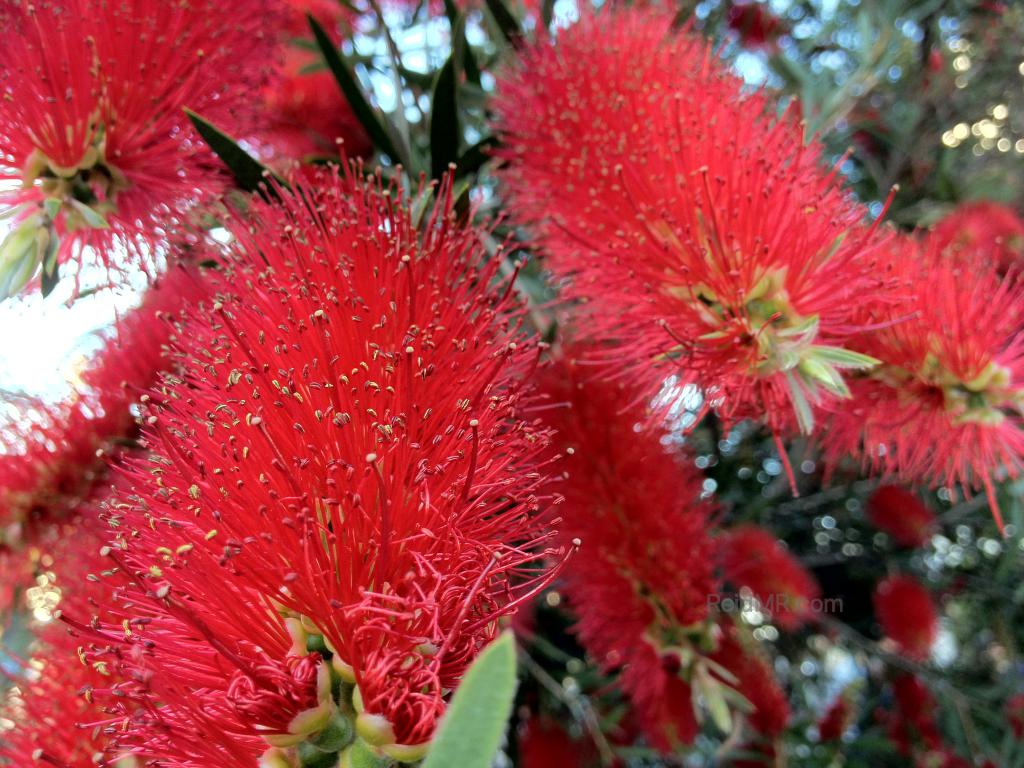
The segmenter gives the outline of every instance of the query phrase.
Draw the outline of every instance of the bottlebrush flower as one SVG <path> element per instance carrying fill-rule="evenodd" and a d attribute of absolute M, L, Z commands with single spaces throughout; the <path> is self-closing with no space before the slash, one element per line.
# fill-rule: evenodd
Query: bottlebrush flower
<path fill-rule="evenodd" d="M 879 327 L 856 341 L 859 349 L 884 363 L 852 384 L 854 402 L 834 415 L 827 431 L 826 449 L 834 460 L 849 454 L 860 455 L 867 469 L 905 482 L 962 487 L 966 491 L 985 489 L 998 524 L 1002 524 L 992 484 L 993 474 L 1018 474 L 1024 454 L 1024 428 L 1021 411 L 1024 395 L 1024 281 L 1014 276 L 1001 278 L 990 271 L 948 261 L 933 241 L 916 253 L 911 242 L 903 268 L 907 295 L 901 305 L 875 317 Z"/>
<path fill-rule="evenodd" d="M 317 734 L 336 711 L 310 647 L 358 690 L 356 728 L 370 747 L 407 760 L 421 754 L 466 667 L 497 631 L 497 621 L 544 587 L 555 574 L 539 565 L 556 554 L 548 542 L 541 456 L 546 452 L 547 432 L 523 420 L 524 383 L 537 358 L 521 332 L 509 285 L 492 287 L 500 260 L 478 267 L 485 250 L 477 234 L 455 228 L 451 187 L 444 185 L 435 212 L 420 233 L 400 189 L 312 170 L 313 183 L 279 192 L 281 204 L 252 201 L 250 217 L 235 223 L 232 261 L 219 281 L 217 299 L 196 308 L 174 340 L 181 374 L 168 380 L 146 414 L 145 438 L 153 456 L 125 470 L 133 490 L 108 512 L 114 537 L 109 554 L 135 580 L 131 600 L 158 618 L 137 632 L 140 673 L 152 690 L 145 725 L 134 720 L 120 738 L 139 755 L 178 760 L 209 730 L 231 735 L 245 755 L 261 746 L 286 751 Z"/>
<path fill-rule="evenodd" d="M 1019 693 L 1010 697 L 1006 703 L 1006 710 L 1007 718 L 1016 739 L 1024 739 L 1024 694 Z"/>
<path fill-rule="evenodd" d="M 572 738 L 562 725 L 553 719 L 542 716 L 534 716 L 521 726 L 518 736 L 519 751 L 518 755 L 520 768 L 586 768 L 597 764 L 592 743 Z"/>
<path fill-rule="evenodd" d="M 852 700 L 852 692 L 848 689 L 840 693 L 830 705 L 818 723 L 819 741 L 824 742 L 839 742 L 856 718 L 856 711 Z"/>
<path fill-rule="evenodd" d="M 724 532 L 719 538 L 719 555 L 725 580 L 735 586 L 749 588 L 757 599 L 761 609 L 769 614 L 784 629 L 795 630 L 814 615 L 813 604 L 820 596 L 820 590 L 812 575 L 784 548 L 771 532 L 752 525 L 741 525 Z"/>
<path fill-rule="evenodd" d="M 939 250 L 947 254 L 964 260 L 971 268 L 992 267 L 1003 273 L 1024 266 L 1024 222 L 1011 207 L 991 201 L 977 201 L 962 204 L 949 213 L 934 226 L 931 236 Z"/>
<path fill-rule="evenodd" d="M 910 756 L 918 750 L 931 751 L 941 748 L 942 741 L 935 719 L 936 702 L 927 687 L 916 677 L 910 674 L 900 674 L 892 682 L 895 706 L 892 712 L 882 712 L 880 719 L 886 725 L 889 736 L 899 752 L 905 756 Z"/>
<path fill-rule="evenodd" d="M 169 229 L 177 228 L 201 199 L 223 188 L 225 179 L 218 161 L 199 139 L 183 109 L 191 108 L 233 135 L 243 135 L 254 113 L 251 100 L 272 65 L 274 38 L 265 31 L 278 19 L 274 0 L 174 2 L 170 0 L 15 0 L 0 8 L 0 47 L 6 52 L 0 65 L 0 87 L 5 93 L 0 110 L 0 179 L 5 181 L 0 208 L 15 212 L 16 226 L 0 247 L 0 299 L 9 297 L 40 273 L 44 293 L 56 282 L 59 264 L 97 260 L 110 269 L 130 265 L 151 271 Z"/>
<path fill-rule="evenodd" d="M 744 639 L 735 627 L 727 625 L 722 628 L 717 649 L 711 658 L 737 679 L 732 685 L 750 704 L 747 720 L 758 733 L 773 738 L 779 735 L 785 729 L 790 713 L 788 701 L 777 681 L 773 672 L 752 638 Z"/>
<path fill-rule="evenodd" d="M 661 442 L 661 432 L 651 425 L 637 427 L 637 415 L 623 407 L 636 401 L 637 390 L 616 382 L 587 381 L 575 365 L 577 352 L 571 349 L 545 375 L 542 388 L 549 398 L 542 415 L 557 432 L 556 447 L 566 453 L 564 477 L 552 485 L 563 497 L 559 534 L 564 546 L 581 540 L 581 555 L 571 560 L 564 571 L 561 586 L 576 617 L 575 631 L 586 649 L 606 672 L 621 669 L 619 684 L 631 700 L 640 726 L 653 746 L 665 751 L 694 739 L 697 730 L 691 682 L 698 676 L 710 596 L 719 591 L 714 571 L 713 545 L 707 533 L 713 508 L 701 499 L 701 476 L 679 451 L 668 452 Z"/>
<path fill-rule="evenodd" d="M 139 307 L 123 316 L 115 325 L 104 346 L 80 375 L 82 390 L 62 404 L 26 403 L 12 433 L 4 437 L 10 451 L 0 463 L 0 541 L 11 547 L 32 540 L 50 523 L 71 520 L 84 500 L 89 498 L 104 473 L 106 463 L 135 432 L 135 418 L 130 410 L 169 362 L 163 357 L 175 317 L 186 304 L 198 300 L 204 289 L 199 269 L 176 264 L 153 284 Z"/>
<path fill-rule="evenodd" d="M 339 147 L 338 140 L 342 141 L 345 154 L 350 157 L 366 155 L 373 149 L 370 139 L 342 94 L 332 74 L 326 68 L 310 72 L 305 70 L 321 62 L 306 51 L 292 47 L 287 53 L 281 75 L 264 92 L 267 126 L 256 140 L 261 148 L 261 153 L 269 160 L 280 158 L 300 159 L 312 155 L 338 156 Z"/>
<path fill-rule="evenodd" d="M 496 109 L 505 165 L 500 174 L 510 209 L 532 228 L 567 298 L 581 300 L 588 333 L 613 347 L 601 356 L 622 377 L 643 379 L 655 393 L 670 372 L 700 384 L 726 420 L 759 419 L 777 433 L 812 429 L 816 411 L 848 396 L 843 371 L 871 367 L 873 360 L 844 346 L 864 307 L 887 298 L 888 268 L 875 231 L 860 224 L 865 214 L 840 188 L 836 175 L 820 168 L 821 146 L 804 144 L 801 126 L 789 116 L 774 119 L 774 106 L 761 94 L 744 94 L 742 81 L 726 72 L 707 46 L 688 34 L 671 32 L 673 14 L 639 7 L 584 14 L 579 23 L 524 52 L 521 65 L 500 81 Z"/>
<path fill-rule="evenodd" d="M 771 51 L 777 48 L 777 41 L 783 30 L 783 25 L 779 18 L 773 14 L 767 4 L 753 0 L 737 0 L 729 5 L 727 19 L 728 28 L 737 35 L 741 44 L 750 48 Z"/>
<path fill-rule="evenodd" d="M 917 548 L 926 545 L 937 528 L 937 521 L 933 512 L 912 492 L 897 485 L 885 484 L 876 489 L 867 502 L 868 518 L 873 525 L 886 533 L 899 545 L 910 548 Z"/>
<path fill-rule="evenodd" d="M 875 613 L 884 634 L 895 642 L 903 654 L 912 659 L 926 659 L 937 637 L 939 626 L 938 614 L 930 593 L 916 580 L 907 576 L 891 576 L 879 583 L 874 596 Z"/>

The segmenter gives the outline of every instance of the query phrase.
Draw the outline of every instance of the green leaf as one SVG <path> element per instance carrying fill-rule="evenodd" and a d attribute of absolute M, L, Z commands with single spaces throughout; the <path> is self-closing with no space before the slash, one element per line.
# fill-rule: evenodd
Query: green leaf
<path fill-rule="evenodd" d="M 457 161 L 457 178 L 477 172 L 490 158 L 489 150 L 496 148 L 499 144 L 498 139 L 492 135 L 481 140 L 466 150 Z"/>
<path fill-rule="evenodd" d="M 512 633 L 506 632 L 483 652 L 470 668 L 455 693 L 422 768 L 489 768 L 498 750 L 513 706 L 516 684 L 515 642 Z"/>
<path fill-rule="evenodd" d="M 307 19 L 324 59 L 358 120 L 370 137 L 375 147 L 394 161 L 402 163 L 408 167 L 408 160 L 399 152 L 382 116 L 371 104 L 351 69 L 329 36 L 312 15 L 307 14 Z"/>
<path fill-rule="evenodd" d="M 455 64 L 459 47 L 455 47 L 438 74 L 434 85 L 431 106 L 430 122 L 431 172 L 433 178 L 440 179 L 447 172 L 449 164 L 455 163 L 458 158 L 461 131 L 458 112 L 456 65 Z M 464 20 L 461 16 L 455 28 L 461 31 L 464 27 Z"/>
<path fill-rule="evenodd" d="M 500 31 L 507 41 L 514 45 L 518 45 L 524 35 L 518 22 L 515 17 L 504 4 L 501 0 L 486 0 L 486 5 L 490 12 Z"/>
<path fill-rule="evenodd" d="M 198 132 L 214 152 L 224 163 L 232 173 L 239 188 L 248 192 L 256 192 L 265 180 L 267 171 L 262 165 L 238 145 L 237 141 L 194 112 L 186 108 L 186 113 Z"/>

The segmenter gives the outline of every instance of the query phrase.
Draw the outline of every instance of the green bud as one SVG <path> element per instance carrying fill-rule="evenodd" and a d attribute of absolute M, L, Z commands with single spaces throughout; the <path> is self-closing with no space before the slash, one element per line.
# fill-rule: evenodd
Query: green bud
<path fill-rule="evenodd" d="M 354 737 L 354 727 L 351 720 L 336 710 L 326 726 L 314 737 L 308 742 L 319 750 L 333 753 L 339 751 L 350 744 Z"/>
<path fill-rule="evenodd" d="M 360 737 L 371 745 L 378 746 L 395 743 L 395 733 L 392 725 L 385 716 L 362 712 L 356 717 L 356 730 Z"/>
<path fill-rule="evenodd" d="M 24 221 L 7 236 L 0 245 L 0 301 L 9 298 L 22 290 L 35 274 L 41 262 L 36 233 L 43 227 L 39 215 L 33 215 Z"/>
<path fill-rule="evenodd" d="M 391 768 L 395 765 L 391 759 L 381 754 L 361 740 L 357 740 L 342 753 L 337 768 Z"/>

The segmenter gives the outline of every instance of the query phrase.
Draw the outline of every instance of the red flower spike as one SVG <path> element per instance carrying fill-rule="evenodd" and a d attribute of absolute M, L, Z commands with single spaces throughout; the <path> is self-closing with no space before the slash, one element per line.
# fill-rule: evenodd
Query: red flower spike
<path fill-rule="evenodd" d="M 840 693 L 830 705 L 818 723 L 819 741 L 824 742 L 836 742 L 841 741 L 843 736 L 856 719 L 857 714 L 852 698 L 852 691 L 848 689 Z"/>
<path fill-rule="evenodd" d="M 788 700 L 779 685 L 771 668 L 752 639 L 744 640 L 734 626 L 726 625 L 723 629 L 718 648 L 711 658 L 731 673 L 737 679 L 730 684 L 749 702 L 751 710 L 747 716 L 748 723 L 759 733 L 772 739 L 784 731 L 790 715 Z"/>
<path fill-rule="evenodd" d="M 543 377 L 543 390 L 549 399 L 541 414 L 557 432 L 555 447 L 566 454 L 564 478 L 553 482 L 552 488 L 564 496 L 559 534 L 564 547 L 582 541 L 582 553 L 567 564 L 561 583 L 577 621 L 574 629 L 583 645 L 605 671 L 621 669 L 620 684 L 632 701 L 640 726 L 652 744 L 665 752 L 696 737 L 697 727 L 689 681 L 708 611 L 709 596 L 719 591 L 714 571 L 713 544 L 708 535 L 712 506 L 701 500 L 701 476 L 685 456 L 665 449 L 661 432 L 649 424 L 641 426 L 625 405 L 636 401 L 637 391 L 615 382 L 590 381 L 584 384 L 571 349 Z"/>
<path fill-rule="evenodd" d="M 154 455 L 128 471 L 134 491 L 109 513 L 118 539 L 112 549 L 135 580 L 134 600 L 161 618 L 147 632 L 155 644 L 149 664 L 178 664 L 152 676 L 151 715 L 168 744 L 165 755 L 204 725 L 200 691 L 224 711 L 243 737 L 265 735 L 259 686 L 272 691 L 308 631 L 322 634 L 336 669 L 357 683 L 364 715 L 386 720 L 398 746 L 428 742 L 451 691 L 480 649 L 496 635 L 498 619 L 541 590 L 555 574 L 538 566 L 557 553 L 548 545 L 542 465 L 548 433 L 522 419 L 526 379 L 537 358 L 521 331 L 509 285 L 494 287 L 499 259 L 477 269 L 484 250 L 477 233 L 456 229 L 450 185 L 442 186 L 434 216 L 417 232 L 399 189 L 313 170 L 314 184 L 280 192 L 282 204 L 252 201 L 251 217 L 232 226 L 236 240 L 216 301 L 196 309 L 174 341 L 182 374 L 169 380 L 147 414 L 145 437 Z M 142 727 L 126 737 L 139 755 L 154 754 Z M 300 715 L 297 696 L 287 714 Z M 255 684 L 236 682 L 236 670 Z"/>
<path fill-rule="evenodd" d="M 736 0 L 729 5 L 727 16 L 727 26 L 736 35 L 743 46 L 756 50 L 763 50 L 770 53 L 778 48 L 778 39 L 784 31 L 782 21 L 772 13 L 767 3 L 750 0 Z"/>
<path fill-rule="evenodd" d="M 977 201 L 962 204 L 949 213 L 934 226 L 931 237 L 936 242 L 936 248 L 949 256 L 964 260 L 969 268 L 994 268 L 1002 274 L 1024 267 L 1024 222 L 1014 209 L 1002 204 L 990 201 Z"/>
<path fill-rule="evenodd" d="M 907 295 L 902 306 L 876 316 L 877 329 L 857 340 L 858 348 L 884 363 L 851 385 L 854 402 L 833 416 L 827 432 L 826 449 L 834 461 L 847 454 L 860 455 L 867 470 L 905 482 L 960 487 L 966 492 L 985 490 L 998 525 L 1003 528 L 993 487 L 993 477 L 1003 474 L 1017 475 L 1024 460 L 1024 332 L 1024 282 L 1017 274 L 1001 278 L 992 272 L 947 259 L 933 241 L 918 253 L 909 241 L 903 267 Z"/>
<path fill-rule="evenodd" d="M 20 182 L 0 194 L 0 208 L 16 210 L 17 226 L 0 247 L 0 300 L 14 294 L 39 273 L 45 289 L 56 280 L 59 263 L 99 260 L 109 271 L 130 268 L 151 271 L 160 259 L 167 232 L 185 222 L 196 205 L 225 186 L 226 177 L 220 164 L 194 131 L 184 108 L 195 110 L 232 135 L 245 135 L 254 114 L 251 94 L 261 86 L 273 61 L 274 36 L 267 34 L 278 18 L 274 0 L 172 2 L 168 0 L 15 0 L 0 9 L 0 87 L 5 93 L 0 112 L 0 180 Z"/>
<path fill-rule="evenodd" d="M 1024 693 L 1019 693 L 1010 697 L 1006 703 L 1006 716 L 1015 737 L 1019 740 L 1024 738 Z"/>
<path fill-rule="evenodd" d="M 927 659 L 938 634 L 939 618 L 931 594 L 916 580 L 907 576 L 891 576 L 879 583 L 874 596 L 875 612 L 884 634 L 895 642 L 903 654 L 912 659 Z"/>
<path fill-rule="evenodd" d="M 105 472 L 106 461 L 118 454 L 118 445 L 134 435 L 137 426 L 130 408 L 157 379 L 159 372 L 171 363 L 164 357 L 176 314 L 204 294 L 202 276 L 196 268 L 179 265 L 170 268 L 145 294 L 142 304 L 119 319 L 104 347 L 91 359 L 80 377 L 84 388 L 68 402 L 56 405 L 39 403 L 23 411 L 25 418 L 15 425 L 16 433 L 4 437 L 14 449 L 0 463 L 0 538 L 6 546 L 19 546 L 44 534 L 50 524 L 70 521 L 77 513 L 79 505 L 92 494 Z"/>
<path fill-rule="evenodd" d="M 544 716 L 535 716 L 521 726 L 518 736 L 519 754 L 519 765 L 523 768 L 590 768 L 598 763 L 593 745 L 587 741 L 572 738 L 558 721 Z"/>
<path fill-rule="evenodd" d="M 887 484 L 876 489 L 867 502 L 868 518 L 873 525 L 886 533 L 899 545 L 909 548 L 918 548 L 927 544 L 937 529 L 937 520 L 934 514 L 920 499 L 916 494 L 899 486 Z"/>
<path fill-rule="evenodd" d="M 773 619 L 781 628 L 793 631 L 814 616 L 813 604 L 820 596 L 820 589 L 814 578 L 782 545 L 771 532 L 751 525 L 741 525 L 724 532 L 719 539 L 719 554 L 725 580 L 736 587 L 747 587 L 752 591 L 763 611 L 770 613 Z"/>
<path fill-rule="evenodd" d="M 709 401 L 728 422 L 749 418 L 764 421 L 774 433 L 811 432 L 817 414 L 849 396 L 844 375 L 873 365 L 873 360 L 846 347 L 847 338 L 860 327 L 860 309 L 888 299 L 889 278 L 882 238 L 861 223 L 866 211 L 840 189 L 837 174 L 820 168 L 820 144 L 804 145 L 803 127 L 789 116 L 774 119 L 774 102 L 760 94 L 745 95 L 742 81 L 725 71 L 706 44 L 688 34 L 671 32 L 673 14 L 633 6 L 595 15 L 585 12 L 579 23 L 525 51 L 520 67 L 501 80 L 496 108 L 505 164 L 501 176 L 510 208 L 535 232 L 566 298 L 581 300 L 588 333 L 610 346 L 598 355 L 616 377 L 645 380 L 652 395 L 673 372 L 705 389 Z"/>

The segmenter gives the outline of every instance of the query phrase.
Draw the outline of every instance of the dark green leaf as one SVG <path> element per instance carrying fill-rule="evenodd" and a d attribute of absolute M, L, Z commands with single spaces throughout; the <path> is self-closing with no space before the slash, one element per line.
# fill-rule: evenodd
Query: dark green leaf
<path fill-rule="evenodd" d="M 312 15 L 307 15 L 308 22 L 320 49 L 322 55 L 354 113 L 376 147 L 394 161 L 408 165 L 407 159 L 399 153 L 382 115 L 372 106 L 351 69 L 331 39 Z"/>
<path fill-rule="evenodd" d="M 493 18 L 502 34 L 508 41 L 514 45 L 518 45 L 523 36 L 523 32 L 516 18 L 501 0 L 486 0 L 486 4 Z"/>
<path fill-rule="evenodd" d="M 439 728 L 422 768 L 489 768 L 499 748 L 513 706 L 516 684 L 515 640 L 511 632 L 506 632 L 486 649 L 472 665 L 457 689 Z"/>
<path fill-rule="evenodd" d="M 232 173 L 238 186 L 248 192 L 257 191 L 265 179 L 266 168 L 241 148 L 234 139 L 191 110 L 185 109 L 186 113 L 198 132 L 214 152 L 224 163 Z"/>
<path fill-rule="evenodd" d="M 490 151 L 500 145 L 498 139 L 492 135 L 481 140 L 466 150 L 457 161 L 457 176 L 459 177 L 477 172 L 490 158 Z"/>
<path fill-rule="evenodd" d="M 430 119 L 431 173 L 433 178 L 440 179 L 447 171 L 449 165 L 455 163 L 458 158 L 461 131 L 458 110 L 456 63 L 459 50 L 456 46 L 439 72 L 434 85 L 432 98 Z M 456 25 L 456 31 L 464 31 L 464 19 L 460 18 Z"/>

